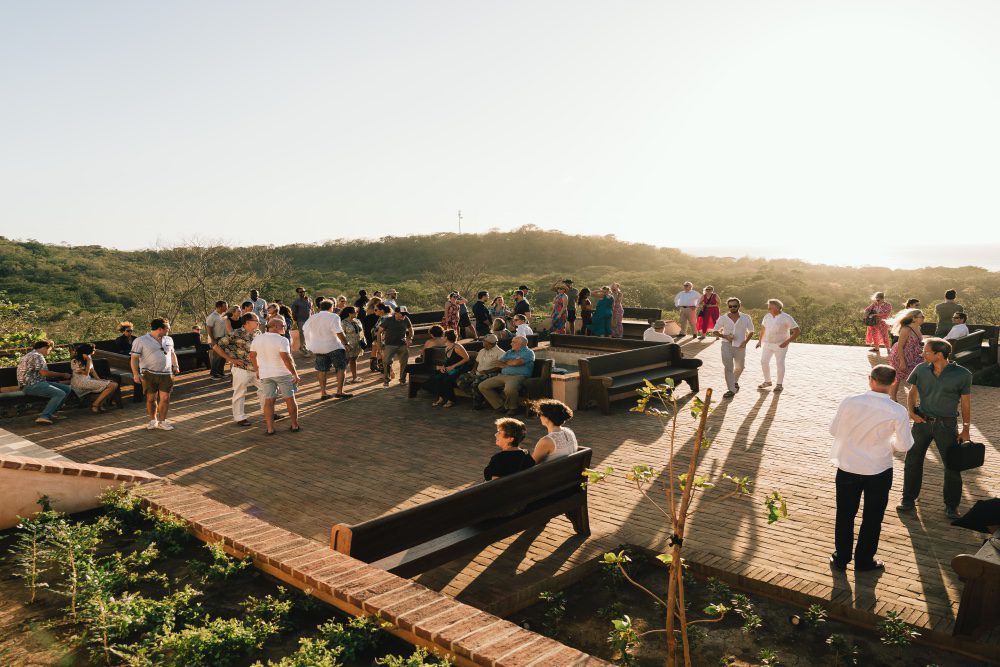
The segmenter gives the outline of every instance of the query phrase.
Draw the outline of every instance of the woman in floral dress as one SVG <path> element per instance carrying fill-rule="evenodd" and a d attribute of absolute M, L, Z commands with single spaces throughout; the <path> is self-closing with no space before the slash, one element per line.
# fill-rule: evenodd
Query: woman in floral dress
<path fill-rule="evenodd" d="M 357 318 L 357 309 L 352 306 L 346 306 L 341 310 L 340 315 L 342 322 L 342 328 L 347 342 L 346 353 L 351 374 L 350 383 L 358 383 L 357 370 L 357 360 L 361 353 L 366 342 L 363 324 Z"/>
<path fill-rule="evenodd" d="M 449 296 L 444 308 L 444 316 L 441 325 L 446 330 L 453 330 L 459 333 L 460 313 L 460 306 L 457 293 L 452 292 Z"/>
<path fill-rule="evenodd" d="M 892 347 L 889 353 L 889 363 L 897 372 L 896 381 L 892 387 L 892 399 L 896 401 L 900 384 L 905 383 L 910 374 L 922 361 L 922 351 L 923 347 L 920 326 L 924 321 L 923 312 L 917 309 L 901 311 L 896 318 L 896 323 L 898 340 Z"/>
<path fill-rule="evenodd" d="M 611 338 L 623 338 L 623 324 L 624 310 L 622 300 L 622 293 L 620 284 L 616 282 L 612 284 L 610 294 L 613 299 L 611 330 Z"/>
<path fill-rule="evenodd" d="M 118 385 L 111 381 L 100 378 L 95 371 L 91 355 L 94 351 L 94 346 L 83 342 L 75 348 L 74 355 L 70 362 L 72 371 L 71 386 L 74 392 L 81 398 L 87 394 L 94 393 L 98 394 L 91 404 L 91 411 L 95 413 L 104 411 L 103 404 L 117 389 Z"/>
<path fill-rule="evenodd" d="M 556 295 L 554 299 L 551 329 L 553 333 L 564 334 L 568 316 L 568 305 L 567 286 L 563 284 L 556 285 Z"/>
<path fill-rule="evenodd" d="M 718 320 L 720 315 L 719 298 L 711 285 L 704 287 L 702 296 L 699 300 L 697 308 L 698 314 L 698 339 L 703 340 L 708 332 L 714 330 L 715 324 Z"/>
<path fill-rule="evenodd" d="M 877 319 L 876 325 L 867 325 L 866 338 L 866 344 L 873 346 L 870 350 L 880 355 L 881 346 L 885 346 L 888 355 L 892 344 L 889 331 L 889 325 L 887 321 L 892 311 L 892 305 L 885 300 L 884 292 L 876 292 L 872 297 L 872 301 L 864 312 L 866 319 L 873 314 Z"/>

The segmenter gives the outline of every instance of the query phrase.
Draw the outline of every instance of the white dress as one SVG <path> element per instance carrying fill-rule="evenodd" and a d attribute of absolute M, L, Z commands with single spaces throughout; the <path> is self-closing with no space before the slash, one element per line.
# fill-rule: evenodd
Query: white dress
<path fill-rule="evenodd" d="M 549 461 L 568 456 L 578 450 L 578 445 L 576 437 L 574 433 L 571 429 L 563 427 L 560 430 L 549 433 L 545 436 L 554 442 L 554 450 L 542 462 Z"/>
<path fill-rule="evenodd" d="M 71 360 L 72 377 L 70 383 L 71 387 L 79 398 L 91 393 L 101 393 L 110 384 L 110 380 L 96 379 L 89 375 L 79 373 L 76 371 L 87 369 L 88 371 L 90 367 L 76 359 Z"/>

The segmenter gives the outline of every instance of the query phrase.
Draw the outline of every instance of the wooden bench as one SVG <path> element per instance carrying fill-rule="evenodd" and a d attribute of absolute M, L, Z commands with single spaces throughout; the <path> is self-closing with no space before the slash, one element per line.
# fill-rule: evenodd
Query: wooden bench
<path fill-rule="evenodd" d="M 438 499 L 367 521 L 351 525 L 342 523 L 333 526 L 330 548 L 403 577 L 411 577 L 467 554 L 476 553 L 491 544 L 532 526 L 543 525 L 556 516 L 565 515 L 571 522 L 578 536 L 590 536 L 586 489 L 582 485 L 584 470 L 590 466 L 592 454 L 591 449 L 583 448 L 570 455 L 500 479 L 474 485 Z"/>
<path fill-rule="evenodd" d="M 967 324 L 971 334 L 977 331 L 982 331 L 981 348 L 982 363 L 983 367 L 990 367 L 998 364 L 1000 361 L 1000 326 L 995 325 L 973 324 Z M 921 332 L 924 337 L 933 336 L 937 328 L 937 324 L 933 322 L 926 322 L 921 325 Z M 895 336 L 893 340 L 895 343 Z"/>
<path fill-rule="evenodd" d="M 439 311 L 426 311 L 418 313 L 408 313 L 407 316 L 413 326 L 415 340 L 419 339 L 422 340 L 429 336 L 429 331 L 432 326 L 440 324 L 444 317 L 444 310 Z"/>
<path fill-rule="evenodd" d="M 956 363 L 972 371 L 982 367 L 983 361 L 981 349 L 984 332 L 981 330 L 977 330 L 964 337 L 954 340 L 949 341 L 952 345 L 952 351 L 949 358 Z"/>
<path fill-rule="evenodd" d="M 35 405 L 43 405 L 48 402 L 48 398 L 28 395 L 18 388 L 17 376 L 15 367 L 0 368 L 0 404 L 3 408 L 3 414 L 12 416 L 23 413 L 22 406 Z M 106 360 L 94 359 L 94 369 L 100 377 L 117 383 L 118 387 L 115 392 L 109 399 L 110 404 L 123 408 L 121 393 L 122 378 L 110 366 Z M 81 406 L 88 405 L 98 395 L 95 393 L 86 395 L 86 402 L 77 398 L 75 392 L 71 392 L 65 405 L 76 405 Z M 48 370 L 61 373 L 71 373 L 71 367 L 69 362 L 61 362 L 48 365 Z M 54 380 L 62 384 L 69 384 L 69 380 Z"/>
<path fill-rule="evenodd" d="M 677 344 L 659 344 L 648 347 L 579 359 L 580 377 L 578 406 L 586 410 L 590 402 L 596 403 L 605 415 L 610 413 L 610 401 L 622 398 L 636 398 L 635 390 L 643 386 L 646 379 L 657 385 L 669 377 L 676 382 L 687 381 L 693 393 L 699 391 L 698 368 L 703 364 L 700 359 L 684 359 Z"/>
<path fill-rule="evenodd" d="M 952 559 L 952 567 L 964 584 L 958 612 L 952 635 L 963 635 L 975 637 L 1000 625 L 1000 551 L 987 540 L 975 555 L 967 554 L 959 554 Z M 1000 530 L 993 534 L 995 540 L 1000 538 Z"/>
<path fill-rule="evenodd" d="M 588 351 L 602 351 L 615 352 L 649 347 L 666 344 L 661 342 L 639 340 L 623 338 L 619 339 L 589 336 L 562 334 L 552 334 L 549 339 L 549 347 L 570 350 L 576 349 Z"/>
<path fill-rule="evenodd" d="M 626 338 L 633 339 L 642 339 L 645 330 L 651 326 L 654 321 L 662 319 L 662 310 L 658 308 L 625 307 L 623 314 L 623 334 Z"/>
<path fill-rule="evenodd" d="M 407 365 L 408 398 L 415 398 L 421 387 L 436 371 L 436 367 L 444 363 L 446 356 L 444 348 L 433 348 L 425 351 L 424 355 L 418 358 L 418 363 Z M 535 359 L 531 377 L 527 378 L 520 389 L 525 401 L 535 400 L 552 397 L 552 391 L 551 372 L 553 367 L 553 359 Z M 475 368 L 475 358 L 478 350 L 469 350 L 470 360 L 462 369 L 461 373 Z M 457 386 L 455 392 L 457 396 L 470 398 L 472 396 Z"/>
<path fill-rule="evenodd" d="M 179 334 L 171 334 L 181 373 L 192 371 L 202 367 L 209 368 L 208 352 L 211 347 L 207 344 L 202 342 L 200 336 L 195 333 L 181 333 Z M 92 342 L 95 348 L 94 359 L 106 359 L 113 367 L 131 375 L 131 363 L 130 354 L 122 354 L 117 351 L 117 341 L 112 339 Z"/>

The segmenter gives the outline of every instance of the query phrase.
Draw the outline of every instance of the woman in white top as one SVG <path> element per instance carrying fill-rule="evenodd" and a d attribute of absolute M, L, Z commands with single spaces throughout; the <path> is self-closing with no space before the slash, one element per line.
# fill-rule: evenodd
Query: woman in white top
<path fill-rule="evenodd" d="M 531 455 L 536 464 L 570 455 L 578 449 L 577 439 L 573 431 L 562 426 L 573 417 L 573 411 L 566 405 L 558 400 L 550 399 L 544 399 L 534 402 L 533 408 L 539 418 L 540 422 L 547 430 L 547 434 L 537 441 Z"/>

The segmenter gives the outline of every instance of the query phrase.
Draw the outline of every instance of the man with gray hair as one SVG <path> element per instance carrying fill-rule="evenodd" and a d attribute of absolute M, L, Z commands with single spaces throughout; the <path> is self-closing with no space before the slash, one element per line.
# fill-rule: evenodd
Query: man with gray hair
<path fill-rule="evenodd" d="M 457 385 L 472 396 L 473 405 L 474 409 L 482 409 L 484 405 L 484 398 L 478 388 L 483 381 L 498 374 L 497 364 L 500 360 L 504 352 L 497 344 L 499 339 L 493 334 L 489 334 L 483 337 L 483 347 L 476 354 L 476 368 L 466 372 L 459 376 L 456 381 Z"/>
<path fill-rule="evenodd" d="M 250 347 L 250 359 L 254 369 L 262 402 L 267 435 L 274 435 L 274 409 L 277 396 L 280 392 L 285 401 L 291 421 L 291 432 L 300 431 L 295 395 L 300 379 L 291 354 L 290 343 L 284 335 L 286 324 L 284 318 L 276 317 L 267 322 L 267 333 L 255 337 Z"/>
<path fill-rule="evenodd" d="M 892 483 L 893 452 L 909 452 L 914 442 L 910 429 L 908 410 L 891 399 L 891 387 L 896 379 L 896 370 L 887 364 L 873 367 L 868 379 L 869 391 L 843 400 L 830 427 L 834 439 L 830 459 L 836 467 L 836 503 L 835 548 L 829 559 L 831 568 L 843 571 L 852 559 L 852 549 L 855 519 L 863 496 L 864 508 L 857 542 L 853 549 L 854 568 L 856 572 L 884 569 L 884 562 L 875 558 L 883 519 Z"/>
<path fill-rule="evenodd" d="M 770 360 L 774 357 L 777 373 L 776 382 L 773 392 L 782 392 L 785 372 L 785 359 L 790 343 L 796 340 L 801 333 L 801 329 L 792 317 L 783 311 L 783 303 L 777 299 L 769 299 L 767 303 L 768 312 L 763 318 L 761 324 L 761 332 L 756 347 L 763 348 L 761 355 L 761 365 L 764 378 L 764 382 L 759 385 L 758 389 L 766 389 L 772 386 L 770 366 Z"/>
<path fill-rule="evenodd" d="M 535 356 L 533 351 L 529 348 L 527 339 L 522 336 L 516 336 L 512 341 L 512 349 L 504 353 L 500 358 L 495 367 L 499 369 L 499 374 L 485 380 L 479 384 L 479 391 L 490 405 L 498 412 L 506 412 L 509 417 L 517 413 L 520 389 L 526 379 L 530 377 L 533 372 Z"/>
<path fill-rule="evenodd" d="M 675 295 L 674 303 L 678 310 L 678 323 L 680 327 L 680 334 L 678 340 L 682 339 L 686 334 L 688 325 L 690 325 L 693 337 L 697 335 L 697 306 L 701 296 L 699 292 L 693 289 L 693 285 L 690 281 L 686 281 L 683 285 L 683 290 Z"/>

